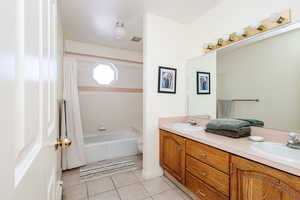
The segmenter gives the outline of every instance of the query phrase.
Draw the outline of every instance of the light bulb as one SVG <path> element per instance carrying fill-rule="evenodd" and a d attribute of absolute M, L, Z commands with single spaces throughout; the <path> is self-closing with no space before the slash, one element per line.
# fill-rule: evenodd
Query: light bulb
<path fill-rule="evenodd" d="M 204 43 L 203 45 L 203 49 L 207 49 L 209 45 L 208 43 Z"/>
<path fill-rule="evenodd" d="M 261 26 L 261 23 L 259 22 L 257 22 L 249 26 L 252 27 L 250 28 L 256 29 Z"/>
<path fill-rule="evenodd" d="M 216 46 L 218 43 L 218 39 L 217 41 L 213 41 L 211 44 L 211 45 Z"/>
<path fill-rule="evenodd" d="M 229 34 L 225 34 L 222 38 L 224 41 L 228 41 L 230 37 L 230 35 Z"/>
<path fill-rule="evenodd" d="M 278 13 L 275 13 L 271 14 L 271 16 L 269 18 L 270 21 L 274 23 L 278 23 L 277 22 L 280 17 L 280 14 Z"/>
<path fill-rule="evenodd" d="M 237 37 L 238 36 L 243 36 L 245 33 L 244 29 L 242 29 L 236 32 Z"/>

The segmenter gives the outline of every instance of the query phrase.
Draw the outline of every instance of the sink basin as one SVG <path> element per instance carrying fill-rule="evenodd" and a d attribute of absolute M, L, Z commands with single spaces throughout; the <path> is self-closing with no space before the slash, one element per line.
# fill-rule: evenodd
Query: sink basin
<path fill-rule="evenodd" d="M 193 132 L 204 131 L 204 129 L 202 127 L 198 126 L 193 126 L 188 123 L 174 123 L 176 124 L 172 124 L 172 128 L 176 130 L 181 131 Z"/>
<path fill-rule="evenodd" d="M 286 144 L 280 143 L 267 142 L 264 142 L 260 143 L 255 143 L 251 146 L 253 150 L 255 150 L 259 152 L 273 157 L 291 162 L 299 162 L 300 164 L 300 150 L 292 149 L 287 147 Z"/>

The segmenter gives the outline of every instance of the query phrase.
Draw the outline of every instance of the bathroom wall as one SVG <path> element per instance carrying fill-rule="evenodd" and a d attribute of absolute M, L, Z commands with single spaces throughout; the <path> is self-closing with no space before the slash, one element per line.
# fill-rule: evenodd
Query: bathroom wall
<path fill-rule="evenodd" d="M 121 59 L 125 59 L 140 62 L 142 62 L 143 57 L 143 53 L 142 52 L 126 50 L 122 49 L 112 48 L 106 46 L 96 45 L 97 44 L 84 43 L 79 41 L 65 40 L 65 51 L 68 52 L 72 52 L 84 54 L 88 54 L 100 56 L 105 57 L 111 57 Z M 91 59 L 93 58 L 88 58 Z"/>
<path fill-rule="evenodd" d="M 159 165 L 159 138 L 158 121 L 159 117 L 178 116 L 186 115 L 186 97 L 185 78 L 186 56 L 187 51 L 186 48 L 186 25 L 180 24 L 174 21 L 165 18 L 150 14 L 144 16 L 143 42 L 144 47 L 143 51 L 144 55 L 144 101 L 144 121 L 143 125 L 144 135 L 144 160 L 143 164 L 144 170 L 143 174 L 145 178 L 149 178 L 161 175 L 162 171 Z M 177 89 L 176 94 L 165 94 L 157 92 L 158 82 L 158 67 L 161 66 L 172 67 L 177 69 Z"/>
<path fill-rule="evenodd" d="M 210 72 L 210 83 L 216 83 L 216 75 L 217 61 L 216 52 L 212 52 L 204 56 L 200 56 L 193 59 L 189 59 L 187 63 L 187 90 L 188 98 L 187 103 L 188 109 L 187 113 L 192 116 L 199 115 L 207 115 L 212 118 L 216 118 L 216 108 L 215 104 L 216 100 L 216 84 L 210 84 L 211 93 L 206 95 L 201 95 L 197 94 L 197 72 Z"/>
<path fill-rule="evenodd" d="M 300 31 L 299 29 L 242 47 L 224 52 L 220 51 L 217 55 L 218 67 L 217 65 L 218 73 L 217 79 L 218 84 L 217 95 L 219 99 L 254 98 L 261 101 L 257 103 L 241 102 L 235 102 L 233 105 L 232 117 L 256 118 L 264 121 L 266 127 L 287 130 L 296 130 L 300 131 L 300 81 L 299 77 L 300 71 L 300 47 L 298 43 L 300 36 Z"/>
<path fill-rule="evenodd" d="M 79 90 L 79 96 L 81 116 L 83 125 L 84 135 L 99 134 L 112 131 L 125 130 L 133 128 L 141 130 L 142 128 L 142 109 L 143 111 L 142 103 L 143 93 L 115 92 L 89 91 Z M 90 87 L 105 87 L 128 88 L 135 88 L 142 89 L 142 73 L 143 71 L 142 64 L 138 64 L 107 60 L 83 56 L 75 56 L 78 63 L 78 82 L 79 86 Z M 142 53 L 130 51 L 110 48 L 101 46 L 82 43 L 74 41 L 66 41 L 66 48 L 69 51 L 95 55 L 140 61 Z M 118 79 L 108 86 L 98 84 L 92 77 L 92 72 L 97 63 L 111 63 L 118 69 Z M 107 131 L 98 131 L 99 127 L 104 127 Z"/>

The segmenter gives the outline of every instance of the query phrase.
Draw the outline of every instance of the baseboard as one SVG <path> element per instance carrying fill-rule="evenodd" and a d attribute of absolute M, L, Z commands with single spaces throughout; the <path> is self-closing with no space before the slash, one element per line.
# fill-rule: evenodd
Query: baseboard
<path fill-rule="evenodd" d="M 63 194 L 62 190 L 63 182 L 62 181 L 58 181 L 56 191 L 56 200 L 62 200 L 63 198 Z"/>
<path fill-rule="evenodd" d="M 149 179 L 161 176 L 163 175 L 163 170 L 160 168 L 155 169 L 147 170 L 143 169 L 143 178 L 147 180 L 148 179 Z"/>

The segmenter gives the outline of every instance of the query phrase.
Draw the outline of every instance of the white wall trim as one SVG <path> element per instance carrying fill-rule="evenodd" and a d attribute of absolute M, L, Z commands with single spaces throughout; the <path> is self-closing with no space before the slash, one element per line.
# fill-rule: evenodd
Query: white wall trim
<path fill-rule="evenodd" d="M 105 46 L 91 44 L 79 42 L 78 41 L 66 40 L 65 42 L 64 51 L 66 52 L 70 52 L 80 54 L 94 55 L 94 56 L 110 58 L 112 57 L 116 59 L 125 60 L 129 60 L 135 62 L 139 62 L 139 63 L 143 61 L 143 57 L 142 52 L 133 51 L 121 49 L 107 47 Z"/>

